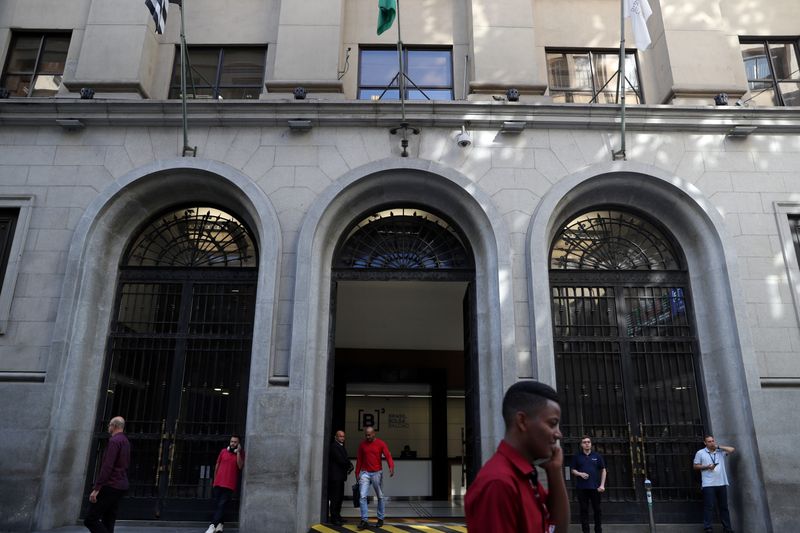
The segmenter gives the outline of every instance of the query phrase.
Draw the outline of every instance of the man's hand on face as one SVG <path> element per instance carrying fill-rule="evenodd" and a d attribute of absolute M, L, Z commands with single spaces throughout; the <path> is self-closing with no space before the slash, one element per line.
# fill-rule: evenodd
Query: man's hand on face
<path fill-rule="evenodd" d="M 560 471 L 563 466 L 563 451 L 560 445 L 556 444 L 551 448 L 552 454 L 548 461 L 542 464 L 542 467 L 547 471 Z"/>

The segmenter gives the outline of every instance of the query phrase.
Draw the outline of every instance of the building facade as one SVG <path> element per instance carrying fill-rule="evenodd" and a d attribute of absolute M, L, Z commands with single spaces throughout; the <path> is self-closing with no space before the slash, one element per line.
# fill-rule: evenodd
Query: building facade
<path fill-rule="evenodd" d="M 364 425 L 373 423 L 401 461 L 386 490 L 394 497 L 457 501 L 479 465 L 490 457 L 503 434 L 500 406 L 504 390 L 518 379 L 537 379 L 555 385 L 564 399 L 564 445 L 570 450 L 588 432 L 609 461 L 609 521 L 646 523 L 645 479 L 652 480 L 659 523 L 697 522 L 700 491 L 690 463 L 707 432 L 738 450 L 729 463 L 731 504 L 737 530 L 788 531 L 793 522 L 797 459 L 792 449 L 800 390 L 800 3 L 651 0 L 650 48 L 636 50 L 628 18 L 625 51 L 625 134 L 618 103 L 619 1 L 403 0 L 393 28 L 376 36 L 377 1 L 186 0 L 171 7 L 161 35 L 143 2 L 123 0 L 8 0 L 0 5 L 0 251 L 0 408 L 1 530 L 44 530 L 79 520 L 104 442 L 103 420 L 124 415 L 135 454 L 124 518 L 205 521 L 214 459 L 231 433 L 242 433 L 247 460 L 235 513 L 242 531 L 302 531 L 325 518 L 326 449 L 334 429 L 346 428 L 352 454 Z M 183 131 L 179 47 L 182 8 L 188 45 L 187 134 Z M 397 29 L 402 29 L 402 74 L 398 74 Z"/>

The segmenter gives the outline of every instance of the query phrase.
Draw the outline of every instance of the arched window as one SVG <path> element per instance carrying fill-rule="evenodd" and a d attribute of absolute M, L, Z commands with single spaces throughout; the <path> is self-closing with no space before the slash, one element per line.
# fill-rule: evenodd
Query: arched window
<path fill-rule="evenodd" d="M 472 257 L 463 237 L 444 218 L 423 209 L 407 207 L 395 207 L 370 214 L 355 224 L 346 235 L 334 262 L 334 268 L 361 269 L 392 269 L 401 270 L 430 269 L 473 269 Z"/>

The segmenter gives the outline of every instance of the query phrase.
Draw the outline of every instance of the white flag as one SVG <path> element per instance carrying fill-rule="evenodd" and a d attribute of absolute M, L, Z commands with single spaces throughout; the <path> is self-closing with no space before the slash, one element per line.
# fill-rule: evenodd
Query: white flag
<path fill-rule="evenodd" d="M 624 0 L 624 7 L 625 17 L 631 19 L 631 24 L 636 46 L 640 50 L 644 50 L 648 48 L 651 43 L 650 37 L 646 22 L 649 17 L 651 16 L 652 12 L 647 0 Z"/>
<path fill-rule="evenodd" d="M 155 29 L 157 34 L 163 34 L 165 30 L 168 10 L 168 0 L 145 0 L 145 3 L 151 14 L 155 22 Z"/>

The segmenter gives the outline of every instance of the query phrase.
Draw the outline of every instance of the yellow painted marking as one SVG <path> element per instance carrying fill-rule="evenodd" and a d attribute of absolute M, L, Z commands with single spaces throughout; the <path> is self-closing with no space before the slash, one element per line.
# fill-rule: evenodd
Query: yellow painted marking
<path fill-rule="evenodd" d="M 412 525 L 411 527 L 417 530 L 422 531 L 428 533 L 444 533 L 443 530 L 437 529 L 427 526 L 422 526 Z"/>
<path fill-rule="evenodd" d="M 367 531 L 365 530 L 360 530 L 354 525 L 348 525 L 350 524 L 342 526 L 345 527 L 343 528 L 353 531 Z"/>
<path fill-rule="evenodd" d="M 337 530 L 333 529 L 332 529 L 321 524 L 317 524 L 311 527 L 314 531 L 318 531 L 321 533 L 337 533 Z"/>
<path fill-rule="evenodd" d="M 387 531 L 393 533 L 407 533 L 407 530 L 401 529 L 397 527 L 390 525 L 385 525 L 380 528 L 376 528 L 379 530 Z"/>
<path fill-rule="evenodd" d="M 467 529 L 465 526 L 453 525 L 446 526 L 450 529 L 457 531 L 461 533 L 468 533 Z"/>

